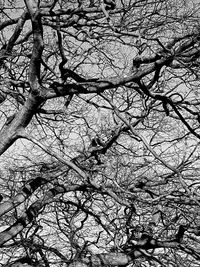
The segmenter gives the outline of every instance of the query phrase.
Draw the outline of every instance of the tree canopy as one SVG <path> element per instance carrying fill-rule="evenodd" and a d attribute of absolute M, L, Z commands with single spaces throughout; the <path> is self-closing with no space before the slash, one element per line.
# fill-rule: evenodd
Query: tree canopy
<path fill-rule="evenodd" d="M 25 0 L 1 0 L 0 5 L 1 10 L 0 31 L 0 214 L 0 267 L 35 266 L 41 267 L 134 266 L 148 267 L 153 266 L 199 266 L 200 260 L 200 91 L 200 1 L 170 0 Z"/>

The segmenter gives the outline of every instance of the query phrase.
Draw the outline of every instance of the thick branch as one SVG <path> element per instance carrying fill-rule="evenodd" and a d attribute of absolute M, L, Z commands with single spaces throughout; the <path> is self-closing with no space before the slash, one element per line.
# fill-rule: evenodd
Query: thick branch
<path fill-rule="evenodd" d="M 24 215 L 17 220 L 14 224 L 0 233 L 0 247 L 1 247 L 7 242 L 12 239 L 20 233 L 29 223 L 33 222 L 37 217 L 42 207 L 48 203 L 53 199 L 55 195 L 66 192 L 66 190 L 64 186 L 62 187 L 58 186 L 58 187 L 48 191 L 43 200 L 39 200 L 32 204 L 27 210 Z M 70 191 L 77 189 L 76 185 L 75 187 L 70 187 Z"/>
<path fill-rule="evenodd" d="M 32 1 L 26 0 L 25 2 L 29 13 L 31 17 L 33 32 L 33 36 L 34 42 L 31 60 L 30 62 L 29 73 L 29 81 L 32 92 L 37 95 L 39 94 L 40 82 L 40 75 L 41 59 L 44 46 L 43 43 L 43 30 L 42 26 L 41 17 L 39 10 L 34 6 Z"/>
<path fill-rule="evenodd" d="M 7 45 L 2 49 L 1 48 L 0 55 L 0 66 L 6 58 L 10 55 L 15 44 L 15 43 L 19 36 L 22 31 L 24 24 L 28 16 L 27 12 L 24 12 L 20 18 L 19 17 L 18 22 L 14 31 L 14 32 L 9 40 Z M 1 28 L 1 24 L 0 26 Z"/>
<path fill-rule="evenodd" d="M 104 253 L 100 254 L 92 255 L 89 259 L 89 257 L 79 261 L 78 260 L 70 264 L 69 267 L 77 267 L 98 266 L 125 266 L 129 264 L 132 260 L 131 257 L 128 256 L 124 253 Z"/>
<path fill-rule="evenodd" d="M 23 187 L 22 191 L 20 192 L 13 198 L 0 204 L 0 216 L 1 216 L 12 210 L 12 209 L 16 207 L 22 203 L 38 188 L 43 184 L 44 184 L 46 180 L 41 177 L 36 177 L 34 180 L 30 181 L 27 185 Z"/>
<path fill-rule="evenodd" d="M 30 94 L 27 100 L 22 108 L 18 113 L 14 115 L 12 121 L 8 123 L 9 122 L 5 123 L 4 127 L 1 129 L 0 134 L 1 138 L 0 139 L 0 155 L 4 153 L 17 139 L 23 135 L 24 128 L 28 125 L 36 111 L 39 105 L 42 103 L 43 99 L 41 98 Z"/>
<path fill-rule="evenodd" d="M 40 75 L 40 71 L 41 59 L 43 48 L 43 36 L 41 18 L 40 14 L 36 9 L 31 6 L 31 1 L 27 1 L 28 10 L 31 16 L 33 31 L 34 42 L 31 60 L 29 70 L 29 82 L 31 89 L 31 93 L 28 98 L 23 107 L 14 117 L 14 118 L 9 124 L 4 126 L 0 133 L 1 138 L 0 141 L 0 155 L 8 149 L 21 135 L 24 129 L 30 122 L 38 107 L 44 100 L 41 96 Z M 26 13 L 24 13 L 22 21 L 20 21 L 16 31 L 18 34 L 14 34 L 10 46 L 11 48 L 14 41 L 15 41 L 19 34 L 26 17 Z"/>

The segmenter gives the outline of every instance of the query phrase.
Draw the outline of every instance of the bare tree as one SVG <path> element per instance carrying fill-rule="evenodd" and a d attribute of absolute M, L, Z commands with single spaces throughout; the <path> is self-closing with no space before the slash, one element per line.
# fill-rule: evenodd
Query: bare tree
<path fill-rule="evenodd" d="M 200 111 L 199 77 L 200 61 L 200 5 L 198 1 L 172 0 L 123 0 L 117 1 L 65 0 L 36 0 L 12 1 L 1 1 L 0 44 L 0 115 L 1 119 L 0 142 L 0 174 L 1 178 L 0 191 L 0 267 L 34 266 L 45 267 L 60 266 L 78 267 L 93 266 L 199 266 L 200 262 L 200 191 L 199 169 Z"/>

